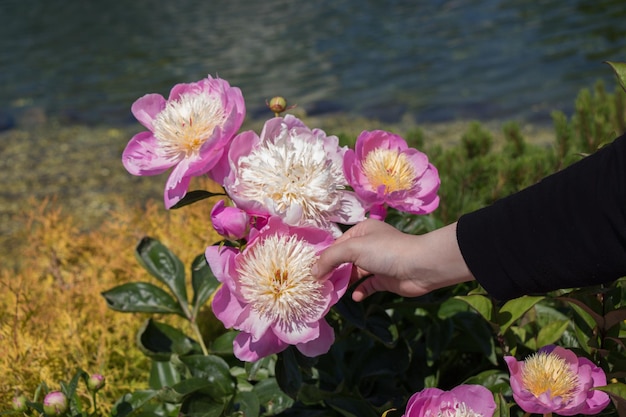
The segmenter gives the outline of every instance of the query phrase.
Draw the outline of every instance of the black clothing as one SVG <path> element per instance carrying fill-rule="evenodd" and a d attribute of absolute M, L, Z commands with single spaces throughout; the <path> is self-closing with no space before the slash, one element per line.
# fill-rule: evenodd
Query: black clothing
<path fill-rule="evenodd" d="M 551 290 L 580 287 L 609 282 L 626 275 L 626 134 L 613 142 L 561 171 L 547 177 L 535 185 L 500 200 L 489 206 L 460 217 L 457 226 L 457 238 L 463 257 L 477 281 L 495 298 L 505 300 L 527 294 L 547 292 Z"/>

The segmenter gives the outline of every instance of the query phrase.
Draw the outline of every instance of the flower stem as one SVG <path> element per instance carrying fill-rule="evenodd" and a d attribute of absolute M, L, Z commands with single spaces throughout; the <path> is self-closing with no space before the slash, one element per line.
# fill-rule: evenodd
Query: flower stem
<path fill-rule="evenodd" d="M 91 399 L 93 411 L 92 416 L 96 416 L 97 414 L 97 406 L 96 393 L 95 391 L 91 393 Z"/>
<path fill-rule="evenodd" d="M 196 322 L 192 320 L 191 324 L 192 328 L 201 347 L 204 355 L 207 356 L 209 355 L 209 352 L 204 342 L 202 335 L 198 326 Z"/>

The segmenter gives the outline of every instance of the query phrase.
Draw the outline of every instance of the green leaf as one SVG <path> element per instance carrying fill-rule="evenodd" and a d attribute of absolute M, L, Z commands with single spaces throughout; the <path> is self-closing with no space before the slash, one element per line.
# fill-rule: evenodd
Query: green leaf
<path fill-rule="evenodd" d="M 213 398 L 213 397 L 206 393 L 210 390 L 213 383 L 210 379 L 204 378 L 193 377 L 181 381 L 171 386 L 163 387 L 159 394 L 159 399 L 163 401 L 175 404 L 181 403 L 185 397 L 195 393 L 200 393 L 204 395 L 208 395 L 212 398 L 219 402 L 220 399 Z"/>
<path fill-rule="evenodd" d="M 504 396 L 500 391 L 494 397 L 496 404 L 496 410 L 493 417 L 510 417 L 510 410 L 512 406 L 509 404 Z"/>
<path fill-rule="evenodd" d="M 556 320 L 548 323 L 542 327 L 539 331 L 537 335 L 537 348 L 540 348 L 552 344 L 561 338 L 563 334 L 568 328 L 570 324 L 570 320 Z"/>
<path fill-rule="evenodd" d="M 81 377 L 86 383 L 89 377 L 89 375 L 84 371 L 79 369 L 74 375 L 71 381 L 68 385 L 63 384 L 63 393 L 70 399 L 74 398 Z"/>
<path fill-rule="evenodd" d="M 258 417 L 260 409 L 260 403 L 257 395 L 253 392 L 247 391 L 249 392 L 238 392 L 235 396 L 233 401 L 234 409 L 239 412 L 243 413 L 242 415 L 246 417 Z"/>
<path fill-rule="evenodd" d="M 157 240 L 149 237 L 144 237 L 137 246 L 136 250 L 136 254 L 139 261 L 148 271 L 152 275 L 167 286 L 175 296 L 183 309 L 185 312 L 188 306 L 188 301 L 185 282 L 185 273 L 184 266 L 181 260 L 177 257 L 165 246 Z"/>
<path fill-rule="evenodd" d="M 349 417 L 379 417 L 379 415 L 365 399 L 341 396 L 338 395 L 325 401 L 330 407 L 339 412 L 342 416 Z"/>
<path fill-rule="evenodd" d="M 139 331 L 137 337 L 138 348 L 148 356 L 155 360 L 162 361 L 166 361 L 170 359 L 173 353 L 180 356 L 192 353 L 197 353 L 201 352 L 201 348 L 197 342 L 187 336 L 179 330 L 171 326 L 164 323 L 160 323 L 149 319 L 145 323 Z"/>
<path fill-rule="evenodd" d="M 492 322 L 493 308 L 493 304 L 491 300 L 487 297 L 482 295 L 468 295 L 466 296 L 459 296 L 453 297 L 465 302 L 469 305 L 483 317 L 486 321 Z"/>
<path fill-rule="evenodd" d="M 300 372 L 294 348 L 291 346 L 277 355 L 277 361 L 275 367 L 275 373 L 277 382 L 282 391 L 284 392 L 292 398 L 297 398 L 298 392 L 302 384 L 302 376 Z"/>
<path fill-rule="evenodd" d="M 200 394 L 194 394 L 185 398 L 180 410 L 180 415 L 187 417 L 222 417 L 224 416 L 223 412 L 226 404 L 220 401 L 216 401 L 208 396 Z"/>
<path fill-rule="evenodd" d="M 250 381 L 256 381 L 264 379 L 268 377 L 270 366 L 273 370 L 274 357 L 269 356 L 268 357 L 262 358 L 254 362 L 246 362 L 244 367 L 246 378 Z M 232 374 L 232 368 L 231 371 Z"/>
<path fill-rule="evenodd" d="M 207 262 L 204 253 L 195 258 L 192 264 L 192 287 L 194 292 L 193 297 L 193 310 L 192 315 L 194 318 L 198 316 L 198 311 L 209 299 L 219 286 L 220 282 L 216 279 Z"/>
<path fill-rule="evenodd" d="M 511 391 L 509 381 L 509 374 L 497 369 L 491 369 L 479 373 L 465 380 L 463 384 L 481 385 L 493 392 L 501 392 L 505 395 L 510 395 Z"/>
<path fill-rule="evenodd" d="M 151 389 L 160 389 L 167 386 L 172 386 L 181 381 L 181 376 L 176 366 L 170 361 L 152 361 L 152 363 L 149 380 L 149 385 Z"/>
<path fill-rule="evenodd" d="M 391 378 L 396 375 L 400 375 L 407 371 L 409 367 L 411 358 L 411 353 L 406 343 L 400 343 L 395 347 L 391 349 L 376 345 L 374 349 L 370 349 L 364 357 L 363 362 L 358 368 L 353 370 L 353 375 L 362 378 L 377 376 L 387 376 Z"/>
<path fill-rule="evenodd" d="M 455 337 L 451 342 L 451 346 L 460 346 L 459 353 L 464 352 L 481 352 L 492 364 L 497 365 L 497 358 L 492 330 L 488 323 L 478 315 L 472 312 L 460 312 L 451 318 L 457 331 Z"/>
<path fill-rule="evenodd" d="M 215 401 L 220 401 L 227 397 L 234 395 L 236 386 L 236 379 L 231 375 L 229 365 L 220 357 L 213 355 L 191 355 L 178 358 L 188 367 L 194 377 L 206 380 L 212 382 L 209 386 L 202 390 L 202 393 L 211 396 Z"/>
<path fill-rule="evenodd" d="M 263 380 L 254 385 L 253 391 L 257 396 L 261 405 L 265 408 L 267 415 L 273 415 L 278 414 L 289 408 L 293 405 L 293 400 L 281 390 L 275 378 L 269 378 L 264 380 Z"/>
<path fill-rule="evenodd" d="M 234 340 L 240 331 L 232 330 L 221 335 L 214 340 L 211 344 L 210 350 L 214 353 L 220 355 L 233 355 L 233 344 Z"/>
<path fill-rule="evenodd" d="M 335 305 L 333 309 L 345 319 L 352 324 L 358 328 L 362 329 L 366 327 L 366 322 L 364 304 L 353 301 L 350 294 L 346 294 L 346 296 L 342 297 Z"/>
<path fill-rule="evenodd" d="M 112 415 L 116 417 L 124 417 L 129 416 L 138 410 L 152 399 L 156 397 L 159 392 L 155 390 L 139 390 L 126 394 L 116 402 L 112 411 Z"/>
<path fill-rule="evenodd" d="M 434 363 L 446 349 L 452 339 L 454 328 L 453 323 L 451 319 L 442 320 L 433 322 L 426 330 L 425 340 L 426 340 L 427 359 L 426 364 L 431 367 Z"/>
<path fill-rule="evenodd" d="M 545 298 L 544 296 L 522 296 L 522 297 L 511 300 L 505 303 L 500 309 L 497 316 L 497 322 L 500 326 L 500 334 L 502 334 L 515 322 L 536 304 Z"/>
<path fill-rule="evenodd" d="M 607 64 L 611 66 L 614 72 L 617 77 L 618 81 L 622 88 L 626 91 L 626 63 L 620 62 L 618 62 L 606 61 Z"/>
<path fill-rule="evenodd" d="M 395 343 L 393 330 L 394 330 L 395 324 L 383 308 L 378 306 L 373 306 L 368 312 L 365 324 L 366 325 L 365 330 L 382 343 L 387 346 L 391 346 Z"/>
<path fill-rule="evenodd" d="M 149 283 L 141 282 L 123 284 L 101 293 L 107 303 L 108 307 L 116 311 L 125 312 L 136 312 L 166 314 L 177 314 L 184 317 L 184 314 L 179 305 L 168 293 L 161 288 Z"/>
<path fill-rule="evenodd" d="M 203 190 L 195 190 L 191 191 L 188 191 L 184 197 L 178 202 L 173 206 L 169 209 L 177 209 L 194 203 L 214 196 L 222 196 L 226 194 L 222 193 L 213 193 Z"/>

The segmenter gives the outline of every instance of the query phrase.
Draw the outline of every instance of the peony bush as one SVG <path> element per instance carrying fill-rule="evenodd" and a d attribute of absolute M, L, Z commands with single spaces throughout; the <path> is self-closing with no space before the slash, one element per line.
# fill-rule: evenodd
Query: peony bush
<path fill-rule="evenodd" d="M 356 139 L 354 150 L 340 144 L 339 138 L 307 125 L 294 115 L 280 115 L 288 109 L 286 100 L 277 97 L 270 101 L 275 116 L 265 123 L 261 132 L 239 131 L 246 111 L 241 92 L 224 80 L 211 78 L 173 87 L 168 100 L 158 95 L 145 95 L 132 106 L 133 115 L 149 130 L 133 136 L 123 154 L 124 167 L 133 175 L 156 175 L 171 170 L 163 194 L 167 210 L 206 204 L 206 230 L 215 238 L 186 264 L 159 239 L 145 235 L 136 246 L 135 256 L 152 279 L 126 282 L 101 292 L 111 310 L 149 316 L 137 333 L 137 345 L 151 364 L 147 387 L 126 392 L 110 407 L 113 416 L 420 416 L 571 415 L 620 414 L 626 397 L 624 342 L 626 311 L 621 280 L 609 286 L 566 290 L 540 296 L 526 296 L 499 305 L 472 282 L 411 299 L 380 292 L 357 304 L 350 299 L 350 265 L 340 265 L 321 281 L 313 278 L 311 270 L 317 255 L 352 225 L 368 217 L 385 221 L 408 233 L 422 233 L 442 225 L 434 213 L 442 203 L 440 170 L 431 158 L 395 133 L 382 130 L 363 131 Z M 16 396 L 13 404 L 17 413 L 37 411 L 50 415 L 88 415 L 70 382 L 59 391 L 48 389 L 42 404 Z M 94 394 L 105 388 L 103 375 L 79 373 Z M 209 190 L 190 190 L 194 177 L 209 179 Z M 620 78 L 626 66 L 612 63 Z"/>

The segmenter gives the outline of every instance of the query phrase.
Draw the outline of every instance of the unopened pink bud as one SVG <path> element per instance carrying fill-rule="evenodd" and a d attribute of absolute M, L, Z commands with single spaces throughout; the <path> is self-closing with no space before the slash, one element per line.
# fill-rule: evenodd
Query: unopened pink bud
<path fill-rule="evenodd" d="M 44 414 L 51 416 L 55 416 L 64 414 L 67 410 L 68 406 L 68 402 L 67 398 L 63 392 L 57 391 L 52 391 L 45 396 L 43 403 Z"/>
<path fill-rule="evenodd" d="M 27 411 L 28 407 L 27 402 L 27 398 L 23 395 L 17 395 L 12 399 L 13 409 L 18 412 L 23 412 Z"/>
<path fill-rule="evenodd" d="M 105 386 L 105 378 L 103 375 L 99 374 L 92 374 L 87 381 L 87 385 L 89 390 L 92 392 L 96 392 Z"/>
<path fill-rule="evenodd" d="M 236 207 L 230 207 L 226 206 L 224 200 L 217 201 L 212 210 L 210 215 L 213 227 L 220 235 L 230 240 L 238 240 L 244 238 L 248 233 L 250 218 L 246 212 Z"/>

